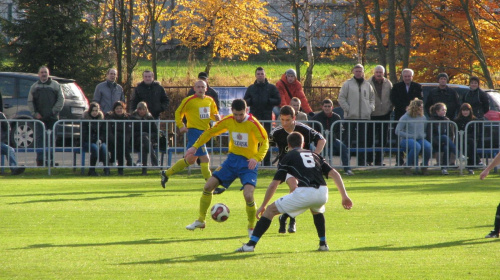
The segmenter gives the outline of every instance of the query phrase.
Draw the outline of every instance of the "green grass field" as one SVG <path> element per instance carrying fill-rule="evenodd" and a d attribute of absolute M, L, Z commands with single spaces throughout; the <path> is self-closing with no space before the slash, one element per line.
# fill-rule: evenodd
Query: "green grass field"
<path fill-rule="evenodd" d="M 491 174 L 487 180 L 481 182 L 477 176 L 459 176 L 454 173 L 449 176 L 399 176 L 397 170 L 369 171 L 357 171 L 356 176 L 343 178 L 354 205 L 353 210 L 347 211 L 341 207 L 339 194 L 330 179 L 330 198 L 325 216 L 327 223 L 327 237 L 331 252 L 317 252 L 318 242 L 311 215 L 307 212 L 297 218 L 297 234 L 278 234 L 278 223 L 276 219 L 259 243 L 255 253 L 232 253 L 248 240 L 243 199 L 236 183 L 221 196 L 214 196 L 213 203 L 224 202 L 231 208 L 231 216 L 227 222 L 219 223 L 209 220 L 205 230 L 187 231 L 184 227 L 195 220 L 203 181 L 197 169 L 190 175 L 183 174 L 172 176 L 165 190 L 160 187 L 158 175 L 138 176 L 139 172 L 125 172 L 131 176 L 89 178 L 72 175 L 70 171 L 57 170 L 51 178 L 40 172 L 29 172 L 21 177 L 2 176 L 0 191 L 0 278 L 5 279 L 494 279 L 498 277 L 497 257 L 500 246 L 500 239 L 483 239 L 491 229 L 496 207 L 499 202 L 498 174 Z M 262 171 L 255 196 L 259 206 L 271 177 L 271 171 Z M 282 184 L 275 198 L 287 194 L 287 188 Z"/>

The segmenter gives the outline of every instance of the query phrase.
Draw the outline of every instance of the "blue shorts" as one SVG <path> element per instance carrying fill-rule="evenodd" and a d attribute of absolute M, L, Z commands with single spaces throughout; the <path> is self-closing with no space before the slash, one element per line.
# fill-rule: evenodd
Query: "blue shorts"
<path fill-rule="evenodd" d="M 247 184 L 253 185 L 255 187 L 257 183 L 257 166 L 252 170 L 248 169 L 248 159 L 242 156 L 229 153 L 227 159 L 214 171 L 212 175 L 218 179 L 223 187 L 228 188 L 232 183 L 235 179 L 239 177 L 242 185 L 241 190 Z"/>
<path fill-rule="evenodd" d="M 187 132 L 187 148 L 188 148 L 192 147 L 194 143 L 198 140 L 199 137 L 204 131 L 193 128 L 189 128 Z M 194 155 L 197 156 L 202 156 L 207 154 L 206 144 L 198 148 Z"/>

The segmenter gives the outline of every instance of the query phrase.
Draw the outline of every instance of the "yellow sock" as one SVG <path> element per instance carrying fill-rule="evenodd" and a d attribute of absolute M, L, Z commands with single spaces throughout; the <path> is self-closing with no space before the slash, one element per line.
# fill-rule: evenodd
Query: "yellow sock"
<path fill-rule="evenodd" d="M 175 164 L 168 169 L 166 171 L 167 176 L 170 176 L 176 173 L 181 171 L 190 165 L 185 161 L 184 157 L 183 159 L 178 160 Z"/>
<path fill-rule="evenodd" d="M 211 204 L 212 198 L 212 192 L 207 192 L 203 191 L 203 193 L 200 199 L 200 206 L 199 213 L 200 215 L 198 219 L 200 222 L 204 222 L 206 217 L 207 212 Z"/>
<path fill-rule="evenodd" d="M 246 210 L 248 218 L 248 229 L 252 229 L 255 227 L 256 213 L 256 206 L 254 201 L 251 202 L 246 204 Z"/>
<path fill-rule="evenodd" d="M 203 176 L 205 180 L 208 180 L 211 176 L 212 174 L 209 165 L 209 163 L 200 163 L 201 171 Z"/>

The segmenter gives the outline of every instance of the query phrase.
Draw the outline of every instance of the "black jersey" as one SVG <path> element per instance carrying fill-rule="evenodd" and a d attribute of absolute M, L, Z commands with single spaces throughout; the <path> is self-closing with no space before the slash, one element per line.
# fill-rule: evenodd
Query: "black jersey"
<path fill-rule="evenodd" d="M 287 153 L 278 165 L 278 170 L 274 177 L 274 180 L 279 180 L 283 183 L 286 179 L 287 174 L 294 176 L 298 181 L 298 187 L 311 187 L 318 188 L 321 186 L 327 186 L 323 175 L 326 177 L 332 168 L 320 155 L 316 154 L 309 150 L 303 149 L 293 149 Z"/>
<path fill-rule="evenodd" d="M 278 160 L 281 161 L 288 151 L 288 147 L 287 138 L 289 134 L 281 125 L 271 131 L 270 137 L 269 137 L 271 145 L 277 145 L 279 150 Z M 316 145 L 320 139 L 325 139 L 322 134 L 318 132 L 312 128 L 304 124 L 299 122 L 295 122 L 294 131 L 298 132 L 302 134 L 304 138 L 304 148 L 309 149 L 312 142 Z"/>

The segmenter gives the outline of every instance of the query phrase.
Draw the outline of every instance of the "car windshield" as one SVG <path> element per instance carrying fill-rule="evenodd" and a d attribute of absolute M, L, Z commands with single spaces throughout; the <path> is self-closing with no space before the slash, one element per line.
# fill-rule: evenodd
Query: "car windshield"
<path fill-rule="evenodd" d="M 73 83 L 68 83 L 66 84 L 61 84 L 61 88 L 66 99 L 77 100 L 83 100 L 83 97 L 81 93 L 80 94 L 80 89 Z"/>

